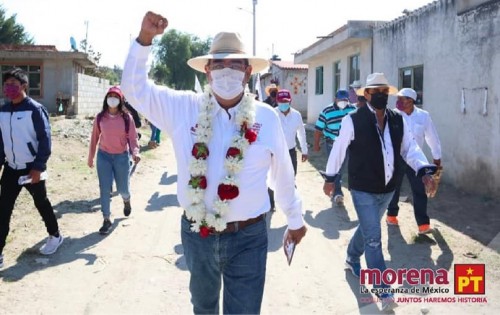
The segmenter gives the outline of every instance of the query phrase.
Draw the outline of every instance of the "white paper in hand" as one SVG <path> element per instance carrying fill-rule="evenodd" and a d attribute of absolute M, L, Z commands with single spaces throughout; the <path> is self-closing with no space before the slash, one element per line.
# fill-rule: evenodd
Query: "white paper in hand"
<path fill-rule="evenodd" d="M 287 240 L 288 233 L 288 229 L 287 229 L 284 234 L 283 241 L 284 251 L 287 258 L 287 261 L 289 265 L 291 264 L 293 256 L 295 249 L 295 243 Z"/>
<path fill-rule="evenodd" d="M 295 244 L 294 242 L 290 242 L 285 245 L 285 250 L 287 258 L 288 264 L 290 265 L 292 261 L 293 256 L 295 248 Z"/>
<path fill-rule="evenodd" d="M 18 180 L 18 183 L 19 185 L 23 185 L 31 183 L 32 178 L 28 175 L 24 175 L 26 176 L 20 176 Z M 46 180 L 48 178 L 48 174 L 47 171 L 45 171 L 40 174 L 40 181 Z"/>

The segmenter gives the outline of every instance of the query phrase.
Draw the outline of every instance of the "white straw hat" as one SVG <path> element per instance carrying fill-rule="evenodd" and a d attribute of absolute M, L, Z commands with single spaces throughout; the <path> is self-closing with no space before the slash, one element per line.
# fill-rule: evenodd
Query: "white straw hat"
<path fill-rule="evenodd" d="M 239 34 L 240 33 L 228 32 L 221 32 L 214 37 L 209 54 L 189 59 L 187 62 L 190 67 L 201 72 L 205 72 L 205 66 L 210 59 L 247 59 L 252 68 L 252 74 L 263 70 L 268 67 L 269 63 L 267 59 L 256 57 L 246 52 L 244 45 Z"/>
<path fill-rule="evenodd" d="M 364 93 L 365 89 L 369 88 L 373 88 L 388 87 L 389 89 L 389 94 L 395 94 L 399 91 L 396 87 L 389 85 L 389 83 L 384 74 L 385 73 L 372 73 L 367 76 L 366 86 L 355 91 L 358 96 L 364 96 Z"/>

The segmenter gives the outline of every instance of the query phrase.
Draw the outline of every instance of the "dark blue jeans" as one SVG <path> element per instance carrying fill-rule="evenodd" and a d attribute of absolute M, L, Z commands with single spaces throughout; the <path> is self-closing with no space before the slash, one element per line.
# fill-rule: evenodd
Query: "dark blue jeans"
<path fill-rule="evenodd" d="M 221 286 L 223 282 L 223 314 L 256 314 L 260 313 L 265 280 L 268 242 L 266 225 L 266 221 L 262 220 L 233 233 L 213 235 L 203 238 L 197 233 L 190 231 L 190 222 L 183 216 L 181 220 L 181 238 L 187 265 L 190 275 L 190 285 L 191 299 L 194 314 L 219 314 L 219 302 Z"/>
<path fill-rule="evenodd" d="M 385 261 L 383 256 L 381 236 L 381 219 L 392 197 L 393 192 L 378 194 L 364 192 L 355 190 L 351 190 L 351 194 L 356 212 L 359 220 L 359 225 L 349 243 L 347 251 L 347 260 L 353 263 L 359 263 L 361 255 L 365 255 L 366 264 L 369 269 L 377 269 L 383 272 L 386 268 Z M 374 285 L 374 287 L 387 287 L 387 285 Z"/>
<path fill-rule="evenodd" d="M 418 226 L 430 223 L 430 219 L 427 213 L 427 203 L 428 199 L 425 191 L 425 187 L 423 183 L 421 178 L 417 177 L 414 170 L 409 166 L 405 163 L 405 172 L 411 187 L 412 192 L 413 196 L 413 201 L 414 215 Z M 402 182 L 405 176 L 401 176 L 401 178 L 396 185 L 395 193 L 388 207 L 387 215 L 392 216 L 397 216 L 399 211 L 399 206 L 398 204 Z"/>

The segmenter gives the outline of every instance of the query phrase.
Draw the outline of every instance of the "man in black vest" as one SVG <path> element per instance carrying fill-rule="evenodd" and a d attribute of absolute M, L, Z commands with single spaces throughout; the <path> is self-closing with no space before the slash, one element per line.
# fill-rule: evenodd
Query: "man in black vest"
<path fill-rule="evenodd" d="M 349 187 L 358 217 L 359 225 L 350 241 L 347 251 L 346 267 L 357 277 L 363 277 L 368 276 L 367 282 L 373 284 L 382 302 L 382 311 L 388 311 L 397 306 L 393 294 L 382 291 L 390 286 L 382 281 L 374 281 L 376 274 L 380 275 L 386 268 L 381 245 L 381 218 L 392 198 L 397 180 L 403 173 L 403 160 L 416 171 L 417 176 L 421 177 L 428 193 L 433 192 L 435 187 L 431 174 L 435 172 L 436 166 L 428 163 L 427 159 L 414 140 L 401 115 L 393 110 L 386 108 L 389 94 L 397 94 L 397 89 L 389 84 L 383 73 L 374 73 L 367 76 L 367 85 L 357 91 L 358 95 L 363 95 L 367 100 L 367 105 L 358 109 L 343 118 L 341 125 L 340 133 L 334 144 L 326 166 L 326 171 L 322 172 L 325 182 L 323 189 L 325 194 L 330 196 L 334 190 L 334 181 L 339 172 L 347 151 L 349 149 L 348 175 Z M 367 269 L 361 272 L 360 257 L 365 254 Z"/>

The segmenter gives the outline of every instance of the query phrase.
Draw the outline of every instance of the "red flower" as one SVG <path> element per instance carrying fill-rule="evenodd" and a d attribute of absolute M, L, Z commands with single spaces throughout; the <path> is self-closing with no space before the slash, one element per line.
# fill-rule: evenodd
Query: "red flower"
<path fill-rule="evenodd" d="M 208 237 L 210 234 L 210 229 L 206 226 L 201 226 L 200 228 L 200 232 L 199 232 L 201 237 L 204 238 Z"/>
<path fill-rule="evenodd" d="M 191 177 L 191 179 L 189 181 L 189 185 L 193 188 L 195 188 L 206 189 L 207 185 L 207 181 L 205 176 L 197 176 L 195 177 Z"/>
<path fill-rule="evenodd" d="M 227 152 L 226 157 L 231 157 L 235 158 L 237 157 L 241 159 L 242 157 L 241 152 L 238 148 L 232 147 L 230 147 Z"/>
<path fill-rule="evenodd" d="M 244 136 L 250 144 L 256 141 L 257 137 L 257 133 L 252 129 L 247 129 Z"/>
<path fill-rule="evenodd" d="M 203 143 L 195 143 L 193 146 L 192 151 L 192 155 L 197 159 L 206 159 L 209 155 L 209 150 L 207 146 Z"/>
<path fill-rule="evenodd" d="M 218 187 L 218 195 L 221 200 L 231 200 L 235 198 L 239 195 L 239 190 L 237 186 L 222 184 L 221 183 Z"/>

